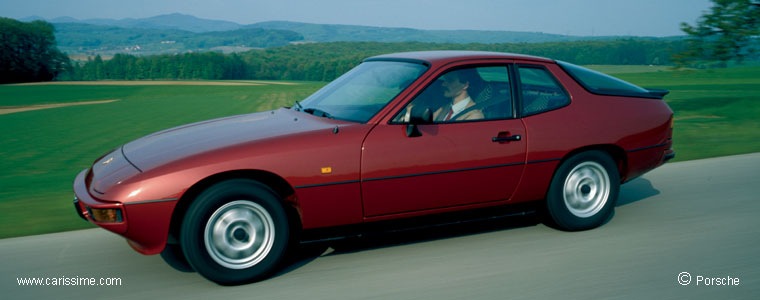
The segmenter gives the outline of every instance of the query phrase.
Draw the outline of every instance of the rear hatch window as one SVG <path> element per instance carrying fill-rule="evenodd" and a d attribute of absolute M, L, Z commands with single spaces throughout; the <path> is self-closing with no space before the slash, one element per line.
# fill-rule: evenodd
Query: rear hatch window
<path fill-rule="evenodd" d="M 561 61 L 556 61 L 564 70 L 587 90 L 592 93 L 606 95 L 627 96 L 653 98 L 662 98 L 663 94 L 659 92 L 653 92 L 630 83 L 603 73 L 565 62 Z"/>

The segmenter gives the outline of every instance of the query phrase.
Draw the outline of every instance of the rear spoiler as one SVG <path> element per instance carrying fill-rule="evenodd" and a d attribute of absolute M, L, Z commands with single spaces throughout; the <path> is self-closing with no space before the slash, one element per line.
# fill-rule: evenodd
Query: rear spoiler
<path fill-rule="evenodd" d="M 662 99 L 665 95 L 669 94 L 669 90 L 660 89 L 656 89 L 646 88 L 650 95 L 655 96 L 660 99 Z"/>

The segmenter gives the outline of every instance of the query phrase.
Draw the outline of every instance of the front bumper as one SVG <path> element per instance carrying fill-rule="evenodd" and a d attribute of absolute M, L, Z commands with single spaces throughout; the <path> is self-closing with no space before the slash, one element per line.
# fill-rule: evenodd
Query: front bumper
<path fill-rule="evenodd" d="M 88 170 L 84 170 L 79 173 L 74 182 L 75 206 L 78 214 L 86 220 L 105 229 L 124 236 L 128 229 L 127 221 L 128 217 L 124 208 L 124 204 L 116 202 L 106 202 L 92 197 L 88 191 L 85 180 Z M 117 209 L 121 211 L 122 218 L 122 222 L 111 222 L 105 223 L 95 221 L 89 212 L 92 208 L 109 209 Z"/>
<path fill-rule="evenodd" d="M 89 193 L 86 182 L 87 170 L 83 170 L 76 178 L 73 185 L 75 196 L 74 204 L 78 215 L 88 221 L 100 227 L 125 237 L 132 248 L 143 254 L 150 255 L 160 253 L 164 248 L 167 241 L 172 213 L 178 199 L 164 199 L 158 200 L 126 203 L 105 201 L 97 199 Z M 92 208 L 109 209 L 119 209 L 122 217 L 121 222 L 97 222 L 92 216 L 90 212 Z"/>
<path fill-rule="evenodd" d="M 84 215 L 83 211 L 80 206 L 79 201 L 79 200 L 75 195 L 74 199 L 73 203 L 74 203 L 75 210 L 80 218 L 81 218 L 86 221 L 89 221 L 85 215 Z"/>

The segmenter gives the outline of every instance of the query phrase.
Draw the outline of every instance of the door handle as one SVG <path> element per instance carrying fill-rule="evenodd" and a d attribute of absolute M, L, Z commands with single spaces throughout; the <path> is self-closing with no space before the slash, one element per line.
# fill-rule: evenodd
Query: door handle
<path fill-rule="evenodd" d="M 519 141 L 521 140 L 521 136 L 519 135 L 510 135 L 512 136 L 498 137 L 494 137 L 492 138 L 492 142 L 504 142 L 515 141 Z"/>

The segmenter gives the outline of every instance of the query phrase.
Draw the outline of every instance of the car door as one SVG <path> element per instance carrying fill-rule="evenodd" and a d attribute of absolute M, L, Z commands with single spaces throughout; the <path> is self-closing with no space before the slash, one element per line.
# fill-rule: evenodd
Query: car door
<path fill-rule="evenodd" d="M 499 65 L 456 66 L 438 73 L 433 81 L 394 115 L 389 122 L 378 124 L 367 136 L 362 147 L 361 170 L 362 199 L 365 217 L 372 217 L 504 200 L 510 198 L 520 180 L 526 155 L 525 130 L 521 120 L 515 118 L 514 95 L 510 77 L 514 73 L 508 63 Z M 472 104 L 452 117 L 443 117 L 459 102 L 454 100 L 451 84 L 446 85 L 447 76 L 460 77 L 459 86 L 463 88 Z M 435 116 L 431 123 L 414 125 L 419 133 L 408 135 L 410 117 L 425 109 L 429 109 Z"/>

